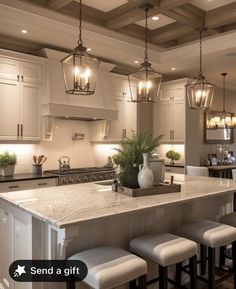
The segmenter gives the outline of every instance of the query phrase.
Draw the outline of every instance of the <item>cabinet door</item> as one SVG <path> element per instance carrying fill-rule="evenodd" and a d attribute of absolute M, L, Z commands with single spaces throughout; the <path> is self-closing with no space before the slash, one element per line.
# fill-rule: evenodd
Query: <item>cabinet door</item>
<path fill-rule="evenodd" d="M 173 141 L 172 137 L 173 123 L 173 108 L 172 101 L 169 100 L 169 101 L 162 102 L 160 112 L 160 134 L 162 134 L 163 135 L 162 142 L 171 142 Z"/>
<path fill-rule="evenodd" d="M 161 89 L 160 95 L 160 99 L 163 100 L 168 100 L 172 99 L 173 95 L 172 88 L 171 86 L 163 86 Z"/>
<path fill-rule="evenodd" d="M 0 212 L 1 220 L 0 218 L 1 228 L 0 244 L 1 256 L 0 262 L 1 272 L 1 282 L 6 289 L 8 288 L 10 289 L 14 288 L 14 283 L 10 276 L 8 272 L 10 264 L 13 262 L 13 250 L 12 246 L 13 242 L 12 238 L 13 226 L 13 217 L 11 213 L 1 209 Z"/>
<path fill-rule="evenodd" d="M 7 140 L 17 140 L 19 119 L 19 113 L 20 115 L 19 106 L 19 83 L 15 81 L 5 80 L 1 80 L 0 78 L 0 139 Z"/>
<path fill-rule="evenodd" d="M 22 136 L 24 140 L 39 140 L 40 138 L 40 105 L 41 87 L 40 85 L 27 83 L 21 83 L 21 125 L 22 123 L 21 132 L 21 136 Z"/>
<path fill-rule="evenodd" d="M 14 80 L 16 81 L 18 80 L 17 76 L 19 76 L 19 62 L 13 59 L 3 58 L 5 57 L 0 57 L 0 79 L 10 80 Z"/>
<path fill-rule="evenodd" d="M 132 136 L 132 132 L 137 132 L 137 104 L 129 101 L 125 100 L 125 123 L 126 137 L 130 137 Z"/>
<path fill-rule="evenodd" d="M 38 84 L 42 83 L 42 74 L 43 76 L 42 70 L 42 66 L 41 64 L 26 62 L 21 61 L 23 62 L 20 62 L 20 81 L 31 83 L 38 83 Z"/>
<path fill-rule="evenodd" d="M 114 121 L 111 122 L 111 129 L 110 131 L 111 139 L 116 140 L 121 140 L 123 135 L 124 123 L 124 117 L 125 119 L 124 112 L 125 112 L 124 105 L 125 104 L 124 99 L 116 99 L 114 100 L 116 104 L 116 108 L 118 111 L 118 119 Z"/>
<path fill-rule="evenodd" d="M 184 100 L 185 96 L 185 87 L 182 83 L 182 85 L 177 85 L 173 86 L 172 91 L 172 93 L 174 100 Z"/>
<path fill-rule="evenodd" d="M 185 140 L 185 104 L 184 100 L 174 100 L 173 103 L 173 123 L 174 137 L 174 141 L 177 142 L 184 142 Z"/>

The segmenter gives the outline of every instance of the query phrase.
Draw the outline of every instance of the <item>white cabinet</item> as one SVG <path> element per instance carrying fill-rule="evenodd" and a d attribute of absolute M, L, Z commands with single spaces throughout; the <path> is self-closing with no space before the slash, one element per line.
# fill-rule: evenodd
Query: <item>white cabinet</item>
<path fill-rule="evenodd" d="M 161 142 L 164 143 L 185 143 L 185 114 L 186 110 L 185 105 L 185 82 L 180 84 L 173 84 L 173 82 L 164 83 L 161 92 L 161 96 L 157 103 L 154 106 L 154 130 L 156 135 L 163 135 Z"/>
<path fill-rule="evenodd" d="M 14 282 L 9 275 L 8 271 L 11 263 L 16 260 L 23 259 L 32 259 L 32 235 L 31 216 L 25 212 L 19 210 L 6 202 L 2 201 L 0 209 L 0 258 L 0 285 L 3 285 L 3 289 L 32 289 L 32 284 L 28 283 Z"/>
<path fill-rule="evenodd" d="M 9 289 L 14 288 L 14 283 L 10 276 L 8 272 L 9 266 L 13 261 L 13 250 L 12 246 L 13 240 L 13 215 L 9 212 L 3 208 L 0 208 L 0 227 L 1 231 L 0 240 L 0 281 L 6 289 L 9 288 Z"/>
<path fill-rule="evenodd" d="M 42 78 L 43 68 L 42 64 L 10 59 L 4 57 L 0 57 L 0 140 L 40 140 L 40 109 L 42 90 Z"/>
<path fill-rule="evenodd" d="M 58 185 L 57 180 L 57 178 L 46 178 L 48 179 L 44 179 L 30 180 L 20 181 L 8 182 L 0 183 L 0 193 L 7 192 L 17 191 L 34 189 L 41 188 L 56 186 Z"/>
<path fill-rule="evenodd" d="M 130 89 L 128 83 L 127 77 L 122 76 L 118 75 L 114 75 L 112 78 L 112 90 L 114 101 L 116 105 L 116 109 L 118 110 L 118 119 L 111 122 L 110 137 L 113 140 L 120 140 L 125 137 L 129 137 L 132 135 L 132 131 L 137 131 L 137 104 L 131 102 Z M 134 84 L 132 88 L 135 94 L 136 88 Z"/>

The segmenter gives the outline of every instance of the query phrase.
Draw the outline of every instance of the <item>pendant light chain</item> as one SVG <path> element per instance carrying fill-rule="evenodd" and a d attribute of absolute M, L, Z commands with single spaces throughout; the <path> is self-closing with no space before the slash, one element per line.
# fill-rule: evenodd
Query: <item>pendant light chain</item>
<path fill-rule="evenodd" d="M 78 44 L 79 46 L 83 46 L 82 35 L 82 0 L 80 0 L 79 5 L 79 37 Z"/>
<path fill-rule="evenodd" d="M 148 7 L 146 7 L 145 10 L 146 15 L 145 22 L 145 29 L 146 27 L 145 34 L 145 54 L 144 63 L 148 63 L 149 62 L 148 53 Z"/>
<path fill-rule="evenodd" d="M 200 63 L 199 61 L 200 65 L 200 69 L 199 74 L 201 77 L 203 75 L 202 70 L 202 37 L 203 31 L 201 28 L 200 33 Z"/>
<path fill-rule="evenodd" d="M 223 111 L 225 114 L 225 78 L 227 74 L 228 73 L 222 73 L 223 79 Z"/>

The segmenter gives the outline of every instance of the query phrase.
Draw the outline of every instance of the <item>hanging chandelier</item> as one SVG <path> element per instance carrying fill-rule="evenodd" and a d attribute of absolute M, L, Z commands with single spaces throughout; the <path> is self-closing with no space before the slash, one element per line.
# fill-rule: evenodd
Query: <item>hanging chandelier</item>
<path fill-rule="evenodd" d="M 132 102 L 145 103 L 152 103 L 156 102 L 160 89 L 162 80 L 162 75 L 154 70 L 152 67 L 148 57 L 148 11 L 153 7 L 149 5 L 145 5 L 145 51 L 144 62 L 140 66 L 140 68 L 134 72 L 128 75 L 129 86 L 130 90 L 131 100 Z M 133 90 L 133 83 L 136 87 L 136 91 Z"/>
<path fill-rule="evenodd" d="M 227 112 L 226 113 L 225 106 L 225 100 L 226 94 L 225 83 L 225 79 L 227 75 L 227 73 L 222 73 L 223 81 L 223 111 L 221 112 L 215 112 L 213 116 L 210 117 L 207 121 L 207 128 L 214 129 L 219 129 L 217 128 L 226 129 L 232 129 L 236 128 L 236 117 L 233 113 Z"/>
<path fill-rule="evenodd" d="M 80 13 L 79 22 L 79 37 L 78 44 L 70 54 L 61 60 L 63 71 L 65 86 L 66 93 L 70 94 L 83 95 L 90 95 L 95 93 L 95 88 L 98 69 L 99 65 L 99 61 L 94 57 L 87 52 L 87 48 L 83 46 L 82 35 L 82 5 L 81 0 L 79 2 L 79 9 Z"/>
<path fill-rule="evenodd" d="M 196 80 L 191 83 L 186 85 L 186 90 L 188 101 L 189 108 L 199 110 L 205 110 L 210 108 L 212 104 L 213 97 L 214 91 L 215 86 L 208 82 L 203 74 L 202 67 L 202 36 L 203 32 L 206 32 L 206 28 L 202 28 L 200 31 L 200 66 L 199 73 L 196 79 Z"/>

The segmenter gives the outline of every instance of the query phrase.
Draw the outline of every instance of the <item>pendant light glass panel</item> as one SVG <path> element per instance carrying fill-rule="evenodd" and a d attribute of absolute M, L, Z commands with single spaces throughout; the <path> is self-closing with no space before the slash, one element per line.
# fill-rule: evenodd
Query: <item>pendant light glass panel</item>
<path fill-rule="evenodd" d="M 209 109 L 211 107 L 213 99 L 214 91 L 214 85 L 211 84 L 202 77 L 187 85 L 186 84 L 186 89 L 187 93 L 188 101 L 189 108 L 199 110 Z"/>
<path fill-rule="evenodd" d="M 61 60 L 64 78 L 65 86 L 66 93 L 70 94 L 85 95 L 90 95 L 95 93 L 95 89 L 97 74 L 100 62 L 94 57 L 87 52 L 87 48 L 83 46 L 82 35 L 82 4 L 81 0 L 79 3 L 80 7 L 80 11 L 79 36 L 78 45 L 68 56 Z"/>
<path fill-rule="evenodd" d="M 162 75 L 153 69 L 149 61 L 148 54 L 148 28 L 147 24 L 148 18 L 148 11 L 150 7 L 146 6 L 145 9 L 145 14 L 146 18 L 145 19 L 146 23 L 145 28 L 146 28 L 145 41 L 145 50 L 144 61 L 141 65 L 139 69 L 132 73 L 128 75 L 129 87 L 130 87 L 131 101 L 136 102 L 145 103 L 156 102 L 160 89 L 162 81 Z M 136 89 L 134 91 L 133 87 L 135 85 Z"/>
<path fill-rule="evenodd" d="M 99 61 L 91 56 L 80 48 L 78 46 L 72 53 L 62 60 L 62 63 L 65 83 L 66 93 L 71 94 L 85 95 L 89 95 L 94 94 L 95 90 L 96 81 L 98 68 L 99 66 Z"/>

